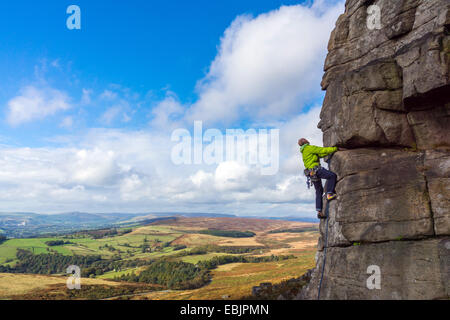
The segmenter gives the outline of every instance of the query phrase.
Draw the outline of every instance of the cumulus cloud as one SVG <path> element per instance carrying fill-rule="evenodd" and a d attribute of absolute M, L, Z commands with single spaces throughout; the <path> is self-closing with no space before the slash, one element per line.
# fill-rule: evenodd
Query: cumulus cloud
<path fill-rule="evenodd" d="M 323 73 L 323 64 L 329 35 L 338 16 L 342 11 L 342 2 L 324 9 L 324 1 L 316 1 L 315 5 L 308 7 L 303 5 L 283 6 L 277 10 L 254 17 L 248 16 L 239 16 L 225 32 L 220 44 L 219 51 L 205 78 L 198 83 L 199 100 L 193 105 L 187 116 L 192 120 L 200 120 L 214 122 L 231 122 L 245 116 L 255 119 L 283 119 L 300 111 L 302 105 L 320 95 L 320 80 Z"/>
<path fill-rule="evenodd" d="M 0 210 L 25 210 L 51 212 L 57 212 L 62 210 L 105 211 L 163 211 L 167 210 L 228 212 L 242 214 L 274 214 L 273 205 L 280 205 L 275 209 L 277 214 L 298 214 L 298 209 L 306 207 L 312 213 L 313 205 L 309 208 L 305 203 L 311 202 L 312 192 L 307 190 L 302 171 L 301 160 L 295 143 L 299 135 L 314 136 L 316 128 L 311 132 L 304 131 L 312 127 L 296 127 L 296 119 L 280 127 L 280 137 L 285 137 L 286 143 L 280 140 L 280 157 L 285 158 L 293 157 L 292 168 L 281 167 L 277 175 L 262 176 L 258 168 L 252 165 L 230 161 L 223 162 L 218 165 L 175 165 L 171 160 L 171 148 L 173 144 L 168 135 L 145 131 L 128 131 L 113 129 L 91 129 L 86 134 L 71 141 L 68 136 L 65 144 L 71 147 L 24 148 L 0 147 L 0 186 L 4 191 L 0 196 Z M 317 109 L 310 117 L 317 116 Z"/>
<path fill-rule="evenodd" d="M 73 154 L 72 161 L 68 167 L 68 172 L 72 173 L 71 180 L 77 183 L 88 186 L 100 186 L 111 185 L 115 179 L 115 175 L 120 173 L 120 169 L 115 160 L 115 152 L 111 150 L 103 150 L 96 148 L 89 150 L 84 149 L 78 150 Z"/>
<path fill-rule="evenodd" d="M 216 169 L 214 178 L 215 188 L 220 191 L 245 191 L 249 190 L 249 182 L 250 169 L 247 165 L 233 161 L 227 161 L 219 164 Z"/>
<path fill-rule="evenodd" d="M 48 116 L 54 115 L 58 112 L 70 109 L 71 107 L 68 96 L 64 92 L 50 88 L 39 88 L 32 86 L 27 86 L 21 90 L 20 95 L 13 98 L 7 103 L 8 107 L 7 121 L 12 125 L 15 126 L 38 119 L 42 119 Z"/>
<path fill-rule="evenodd" d="M 172 130 L 178 126 L 183 125 L 180 123 L 184 114 L 185 108 L 181 103 L 175 93 L 168 91 L 165 98 L 157 103 L 155 107 L 152 110 L 152 119 L 149 124 L 154 128 L 159 129 Z"/>
<path fill-rule="evenodd" d="M 223 212 L 252 215 L 295 215 L 314 216 L 313 191 L 307 189 L 297 140 L 302 137 L 308 138 L 313 144 L 321 144 L 322 135 L 317 126 L 321 106 L 303 108 L 321 97 L 320 82 L 329 34 L 339 13 L 343 10 L 343 2 L 330 6 L 328 1 L 316 0 L 312 6 L 284 6 L 278 9 L 255 17 L 239 16 L 224 33 L 217 56 L 212 63 L 206 76 L 197 84 L 198 100 L 191 105 L 183 104 L 174 92 L 170 92 L 150 110 L 149 128 L 145 130 L 91 129 L 81 136 L 60 138 L 59 147 L 33 148 L 0 147 L 0 188 L 0 210 L 6 211 L 23 210 L 53 212 L 78 210 L 89 211 L 188 211 Z M 279 129 L 280 166 L 277 174 L 264 176 L 257 165 L 226 159 L 219 164 L 175 165 L 171 160 L 171 150 L 175 143 L 170 140 L 172 130 L 179 127 L 190 128 L 195 120 L 204 120 L 204 131 L 217 123 L 239 126 L 243 119 L 247 127 Z M 70 108 L 68 96 L 58 90 L 28 87 L 8 103 L 8 122 L 14 125 L 42 118 Z M 119 86 L 111 86 L 95 97 L 92 90 L 83 89 L 80 105 L 97 104 L 107 107 L 98 119 L 102 125 L 112 125 L 117 120 L 128 121 L 138 97 Z M 71 124 L 71 117 L 65 117 L 60 124 L 67 127 Z"/>

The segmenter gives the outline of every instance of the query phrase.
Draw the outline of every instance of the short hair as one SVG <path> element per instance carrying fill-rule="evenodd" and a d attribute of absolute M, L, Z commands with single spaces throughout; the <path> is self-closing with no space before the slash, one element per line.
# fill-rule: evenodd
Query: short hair
<path fill-rule="evenodd" d="M 300 146 L 304 146 L 303 145 L 308 143 L 310 142 L 306 139 L 304 138 L 300 138 L 302 139 L 299 139 L 298 143 Z"/>

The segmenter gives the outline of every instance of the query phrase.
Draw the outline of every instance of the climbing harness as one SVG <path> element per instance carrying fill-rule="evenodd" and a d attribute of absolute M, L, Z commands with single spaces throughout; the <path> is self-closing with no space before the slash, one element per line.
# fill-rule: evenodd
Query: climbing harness
<path fill-rule="evenodd" d="M 320 300 L 321 287 L 322 285 L 323 277 L 325 269 L 326 258 L 327 244 L 328 235 L 329 215 L 329 205 L 331 200 L 327 200 L 326 205 L 325 216 L 326 214 L 326 222 L 325 237 L 323 247 L 324 248 L 322 269 L 321 273 L 321 277 L 319 282 L 318 291 L 318 295 L 317 300 Z M 328 169 L 330 169 L 330 164 L 333 154 L 331 154 L 326 161 L 328 165 Z"/>
<path fill-rule="evenodd" d="M 310 189 L 312 182 L 316 182 L 321 180 L 319 179 L 321 178 L 317 177 L 317 173 L 321 167 L 322 166 L 318 165 L 311 169 L 306 169 L 305 168 L 304 173 L 307 178 L 307 185 L 308 189 Z"/>

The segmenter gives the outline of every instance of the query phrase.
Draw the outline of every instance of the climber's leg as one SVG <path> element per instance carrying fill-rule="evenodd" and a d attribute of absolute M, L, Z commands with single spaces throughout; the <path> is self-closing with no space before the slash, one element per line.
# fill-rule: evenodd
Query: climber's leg
<path fill-rule="evenodd" d="M 316 193 L 316 209 L 320 217 L 321 213 L 322 215 L 323 203 L 322 197 L 323 195 L 323 188 L 322 181 L 320 180 L 316 181 L 313 181 Z"/>
<path fill-rule="evenodd" d="M 324 168 L 320 168 L 318 172 L 317 171 L 317 176 L 322 179 L 326 179 L 327 181 L 327 199 L 330 200 L 336 198 L 336 193 L 335 191 L 337 176 L 335 173 L 328 170 Z"/>

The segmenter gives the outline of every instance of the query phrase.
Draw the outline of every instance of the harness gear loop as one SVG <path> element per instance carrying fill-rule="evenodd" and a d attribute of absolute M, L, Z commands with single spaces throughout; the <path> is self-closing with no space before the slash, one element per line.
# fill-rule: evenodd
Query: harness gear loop
<path fill-rule="evenodd" d="M 320 179 L 321 178 L 317 177 L 317 173 L 321 167 L 322 166 L 318 165 L 311 169 L 306 169 L 305 168 L 304 173 L 307 178 L 307 186 L 309 190 L 312 183 L 311 182 L 321 181 L 320 180 Z"/>

